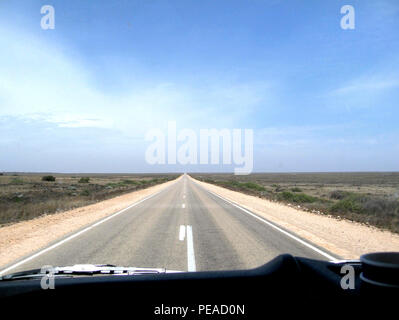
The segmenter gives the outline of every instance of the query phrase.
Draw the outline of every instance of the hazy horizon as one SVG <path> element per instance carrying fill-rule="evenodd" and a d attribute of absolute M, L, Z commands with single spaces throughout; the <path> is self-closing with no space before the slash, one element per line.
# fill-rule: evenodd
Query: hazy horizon
<path fill-rule="evenodd" d="M 153 175 L 172 174 L 228 174 L 234 175 L 234 171 L 228 172 L 220 172 L 202 171 L 180 172 L 167 171 L 153 172 L 63 172 L 39 171 L 35 172 L 11 171 L 0 171 L 0 173 L 7 174 L 52 174 L 79 175 L 83 174 L 90 175 L 106 174 L 113 175 L 111 174 L 119 175 L 130 174 L 134 175 L 135 174 L 142 175 L 149 174 Z M 249 174 L 308 174 L 340 173 L 399 173 L 399 171 L 279 171 L 268 171 L 270 172 L 262 171 L 254 171 Z"/>

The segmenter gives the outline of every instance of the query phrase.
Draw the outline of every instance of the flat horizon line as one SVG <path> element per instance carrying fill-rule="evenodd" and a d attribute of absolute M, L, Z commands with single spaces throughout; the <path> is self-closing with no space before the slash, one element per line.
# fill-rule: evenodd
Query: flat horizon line
<path fill-rule="evenodd" d="M 27 174 L 35 175 L 38 174 L 79 175 L 157 175 L 182 174 L 186 173 L 189 174 L 225 174 L 234 175 L 234 172 L 194 172 L 196 171 L 190 172 L 131 172 L 71 172 L 31 171 L 0 171 L 0 174 L 6 175 Z M 318 174 L 341 173 L 399 173 L 399 171 L 372 171 L 254 171 L 247 175 L 260 174 Z"/>

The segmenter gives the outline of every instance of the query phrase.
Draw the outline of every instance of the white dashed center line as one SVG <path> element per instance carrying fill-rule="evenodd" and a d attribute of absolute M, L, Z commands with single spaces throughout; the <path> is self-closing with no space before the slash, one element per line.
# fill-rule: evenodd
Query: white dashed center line
<path fill-rule="evenodd" d="M 186 228 L 184 225 L 180 225 L 179 239 L 180 241 L 184 241 L 185 238 Z"/>
<path fill-rule="evenodd" d="M 188 225 L 187 226 L 181 225 L 180 224 L 179 239 L 180 241 L 184 241 L 185 237 L 185 233 L 187 233 L 187 263 L 188 271 L 191 272 L 195 272 L 196 270 L 195 258 L 193 241 L 192 226 Z"/>

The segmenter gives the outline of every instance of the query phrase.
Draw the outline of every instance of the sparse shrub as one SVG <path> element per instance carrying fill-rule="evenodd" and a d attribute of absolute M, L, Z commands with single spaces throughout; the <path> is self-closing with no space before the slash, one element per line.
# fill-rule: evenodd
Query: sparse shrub
<path fill-rule="evenodd" d="M 312 203 L 318 200 L 316 197 L 313 197 L 303 193 L 293 193 L 288 191 L 284 191 L 278 195 L 278 200 L 289 201 L 289 202 L 298 203 Z"/>
<path fill-rule="evenodd" d="M 366 200 L 363 204 L 364 210 L 368 212 L 379 213 L 383 212 L 399 214 L 399 202 L 385 199 L 376 199 L 371 198 Z"/>
<path fill-rule="evenodd" d="M 289 201 L 293 201 L 293 199 L 295 195 L 293 193 L 286 191 L 283 192 L 277 195 L 278 199 L 278 200 L 283 201 L 281 200 Z"/>
<path fill-rule="evenodd" d="M 82 196 L 89 196 L 90 195 L 90 191 L 88 190 L 83 190 L 81 193 Z"/>
<path fill-rule="evenodd" d="M 341 200 L 350 195 L 350 193 L 346 191 L 339 190 L 335 190 L 330 193 L 330 198 L 336 200 Z"/>
<path fill-rule="evenodd" d="M 299 187 L 297 187 L 291 188 L 291 191 L 294 192 L 302 192 L 302 189 L 298 188 Z"/>
<path fill-rule="evenodd" d="M 139 184 L 139 182 L 134 180 L 123 180 L 122 183 L 128 185 L 135 185 Z"/>
<path fill-rule="evenodd" d="M 79 181 L 77 182 L 82 183 L 89 183 L 90 179 L 89 177 L 81 177 Z"/>
<path fill-rule="evenodd" d="M 45 181 L 54 182 L 56 179 L 54 176 L 50 175 L 46 176 L 44 176 L 42 177 L 42 181 Z"/>
<path fill-rule="evenodd" d="M 399 202 L 395 200 L 380 198 L 363 194 L 358 194 L 348 193 L 348 195 L 343 199 L 334 204 L 331 208 L 331 211 L 336 212 L 348 212 L 364 214 L 372 215 L 387 216 L 399 216 Z"/>
<path fill-rule="evenodd" d="M 381 227 L 387 228 L 396 232 L 399 232 L 399 201 L 380 197 L 368 194 L 357 194 L 349 192 L 345 192 L 343 198 L 328 208 L 331 213 L 343 215 L 353 220 L 370 224 Z"/>
<path fill-rule="evenodd" d="M 120 181 L 119 183 L 108 183 L 106 184 L 106 188 L 116 188 L 121 186 L 121 185 Z"/>
<path fill-rule="evenodd" d="M 242 186 L 246 188 L 258 191 L 265 191 L 266 189 L 262 186 L 256 183 L 251 182 L 247 182 L 245 183 L 241 183 Z"/>
<path fill-rule="evenodd" d="M 271 184 L 271 187 L 275 189 L 274 190 L 275 192 L 279 192 L 284 191 L 284 188 L 278 184 Z"/>
<path fill-rule="evenodd" d="M 20 185 L 24 184 L 24 181 L 20 178 L 13 178 L 12 180 L 11 178 L 10 184 L 15 185 Z"/>
<path fill-rule="evenodd" d="M 208 182 L 218 184 L 228 188 L 230 188 L 234 190 L 238 189 L 239 190 L 248 190 L 248 189 L 252 191 L 266 191 L 266 190 L 263 186 L 253 182 L 240 182 L 235 180 L 221 181 L 216 181 L 208 179 Z"/>
<path fill-rule="evenodd" d="M 366 201 L 366 196 L 348 192 L 343 192 L 343 198 L 337 202 L 333 205 L 332 204 L 331 211 L 334 212 L 347 212 L 360 213 L 363 211 L 362 202 Z"/>
<path fill-rule="evenodd" d="M 333 205 L 331 207 L 331 211 L 334 212 L 351 212 L 360 213 L 362 210 L 362 208 L 358 202 L 353 198 L 346 198 L 339 201 Z"/>

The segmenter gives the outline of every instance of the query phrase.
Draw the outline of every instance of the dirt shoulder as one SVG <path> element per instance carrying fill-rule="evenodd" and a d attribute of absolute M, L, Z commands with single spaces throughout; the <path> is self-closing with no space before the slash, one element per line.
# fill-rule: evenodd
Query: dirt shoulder
<path fill-rule="evenodd" d="M 399 235 L 387 231 L 383 231 L 373 227 L 369 227 L 358 223 L 345 220 L 340 220 L 326 216 L 304 211 L 275 202 L 270 201 L 253 196 L 234 191 L 208 183 L 199 181 L 190 177 L 191 179 L 213 192 L 244 207 L 276 224 L 293 232 L 301 237 L 310 241 L 315 244 L 320 246 L 341 257 L 347 259 L 357 258 L 361 255 L 368 252 L 385 251 L 399 251 Z"/>
<path fill-rule="evenodd" d="M 177 181 L 173 180 L 171 181 L 129 193 L 90 205 L 67 211 L 60 213 L 43 216 L 30 220 L 20 222 L 0 228 L 0 266 L 4 266 L 36 251 L 44 247 L 50 243 L 99 220 L 123 209 L 134 203 L 163 189 Z"/>

